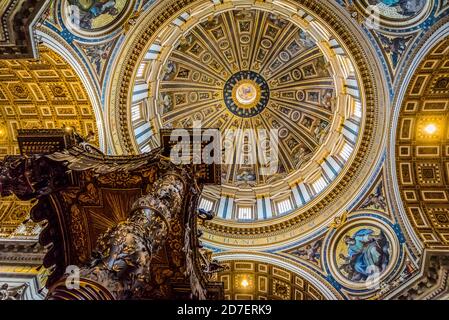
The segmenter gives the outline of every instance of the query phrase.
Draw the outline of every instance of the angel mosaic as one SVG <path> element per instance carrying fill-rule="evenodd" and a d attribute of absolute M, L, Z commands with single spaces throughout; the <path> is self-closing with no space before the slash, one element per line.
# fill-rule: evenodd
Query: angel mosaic
<path fill-rule="evenodd" d="M 292 251 L 292 255 L 296 255 L 309 261 L 315 264 L 318 264 L 321 256 L 320 252 L 322 244 L 322 240 L 321 239 L 316 241 L 312 244 L 309 244 L 302 248 Z"/>
<path fill-rule="evenodd" d="M 384 184 L 380 183 L 379 184 L 375 189 L 366 199 L 363 203 L 361 207 L 362 208 L 369 208 L 367 209 L 373 208 L 377 210 L 378 210 L 386 211 L 387 207 L 387 204 L 385 196 L 383 190 L 383 185 Z"/>

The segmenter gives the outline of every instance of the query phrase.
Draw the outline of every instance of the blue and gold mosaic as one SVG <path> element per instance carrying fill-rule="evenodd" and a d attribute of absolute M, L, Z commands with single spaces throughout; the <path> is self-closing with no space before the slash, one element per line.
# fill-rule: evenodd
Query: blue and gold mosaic
<path fill-rule="evenodd" d="M 239 71 L 229 78 L 224 87 L 223 96 L 224 94 L 224 100 L 227 107 L 232 113 L 240 117 L 247 118 L 253 117 L 260 114 L 264 110 L 268 103 L 270 95 L 270 90 L 268 85 L 264 78 L 258 73 L 251 71 Z"/>

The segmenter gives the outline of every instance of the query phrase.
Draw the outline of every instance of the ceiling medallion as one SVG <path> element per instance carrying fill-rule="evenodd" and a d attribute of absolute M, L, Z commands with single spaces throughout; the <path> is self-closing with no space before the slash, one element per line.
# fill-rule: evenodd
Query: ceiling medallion
<path fill-rule="evenodd" d="M 392 270 L 396 263 L 398 256 L 401 251 L 399 247 L 399 241 L 394 231 L 389 224 L 382 220 L 377 219 L 376 215 L 372 214 L 371 216 L 357 218 L 345 224 L 332 235 L 329 243 L 329 247 L 323 248 L 329 255 L 330 268 L 339 283 L 350 289 L 371 291 L 376 289 L 379 282 L 385 279 Z"/>
<path fill-rule="evenodd" d="M 270 91 L 267 83 L 261 75 L 252 71 L 239 71 L 230 77 L 226 83 L 223 90 L 226 107 L 235 115 L 240 117 L 247 118 L 253 117 L 260 114 L 268 104 Z"/>

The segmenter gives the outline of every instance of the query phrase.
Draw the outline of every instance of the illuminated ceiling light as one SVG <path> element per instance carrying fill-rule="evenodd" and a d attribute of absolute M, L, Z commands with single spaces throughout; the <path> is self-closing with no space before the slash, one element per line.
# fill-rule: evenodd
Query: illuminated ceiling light
<path fill-rule="evenodd" d="M 257 90 L 255 86 L 251 83 L 242 83 L 237 87 L 236 94 L 236 99 L 237 99 L 239 103 L 246 105 L 251 104 L 256 100 L 257 96 Z"/>
<path fill-rule="evenodd" d="M 424 129 L 426 133 L 431 135 L 436 133 L 437 129 L 436 125 L 431 123 L 432 124 L 428 124 Z"/>
<path fill-rule="evenodd" d="M 241 286 L 244 288 L 247 288 L 249 285 L 249 283 L 247 279 L 243 279 L 241 282 Z"/>
<path fill-rule="evenodd" d="M 4 122 L 0 122 L 0 138 L 2 139 L 6 137 L 7 135 L 7 131 L 6 124 Z"/>

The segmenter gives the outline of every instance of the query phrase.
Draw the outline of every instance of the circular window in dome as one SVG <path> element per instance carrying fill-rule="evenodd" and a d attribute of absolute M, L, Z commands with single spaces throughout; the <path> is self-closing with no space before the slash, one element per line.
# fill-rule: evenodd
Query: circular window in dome
<path fill-rule="evenodd" d="M 223 93 L 224 97 L 224 102 L 229 111 L 231 111 L 234 115 L 247 118 L 256 116 L 262 112 L 266 106 L 269 100 L 269 86 L 260 74 L 250 71 L 239 71 L 228 79 L 224 87 Z"/>

